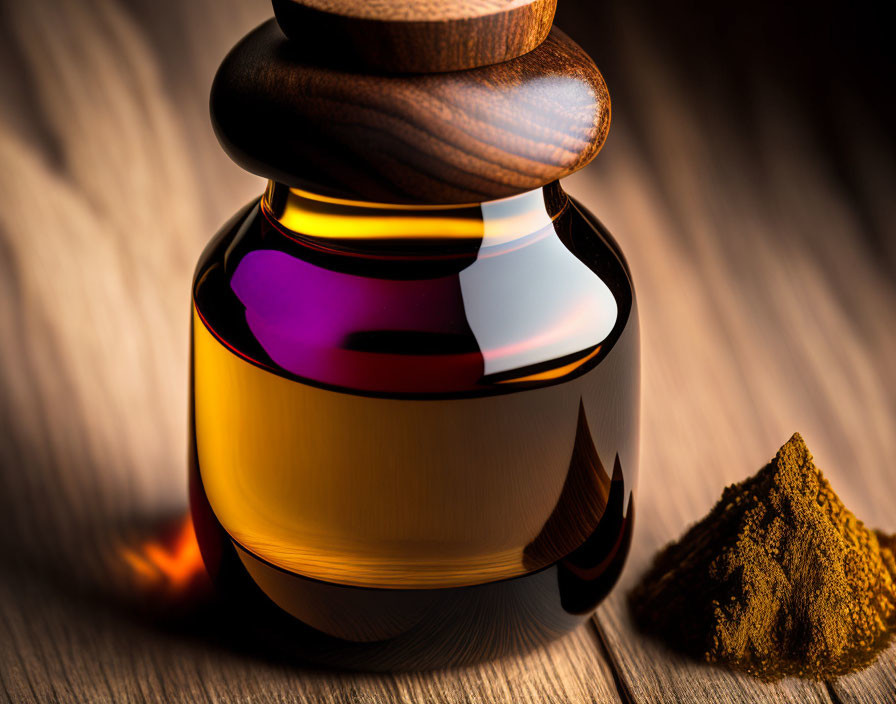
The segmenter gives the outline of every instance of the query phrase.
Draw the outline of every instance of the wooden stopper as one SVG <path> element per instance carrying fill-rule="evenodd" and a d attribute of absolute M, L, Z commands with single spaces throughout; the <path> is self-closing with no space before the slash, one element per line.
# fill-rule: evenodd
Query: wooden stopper
<path fill-rule="evenodd" d="M 413 75 L 388 75 L 342 69 L 323 64 L 300 43 L 287 39 L 272 19 L 246 36 L 223 61 L 212 87 L 211 111 L 214 128 L 223 148 L 243 169 L 289 185 L 336 197 L 394 203 L 443 204 L 469 203 L 506 197 L 544 186 L 583 167 L 596 155 L 606 138 L 610 121 L 610 100 L 604 80 L 589 55 L 555 27 L 535 50 L 504 63 L 448 73 Z"/>
<path fill-rule="evenodd" d="M 293 40 L 303 43 L 320 56 L 336 57 L 382 71 L 419 73 L 459 70 L 497 63 L 515 58 L 534 49 L 545 39 L 551 27 L 557 0 L 335 0 L 272 0 L 275 15 L 284 33 Z"/>

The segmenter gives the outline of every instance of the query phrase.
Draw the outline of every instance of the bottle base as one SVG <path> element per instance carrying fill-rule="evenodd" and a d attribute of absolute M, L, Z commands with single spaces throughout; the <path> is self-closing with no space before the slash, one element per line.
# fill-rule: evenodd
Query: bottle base
<path fill-rule="evenodd" d="M 611 499 L 606 522 L 589 543 L 563 559 L 537 571 L 513 578 L 471 586 L 429 589 L 387 589 L 358 587 L 320 581 L 289 572 L 268 563 L 236 543 L 216 520 L 201 489 L 201 481 L 194 474 L 191 491 L 193 517 L 204 560 L 235 627 L 264 650 L 279 658 L 302 660 L 339 668 L 373 671 L 422 670 L 467 665 L 533 649 L 570 632 L 587 620 L 618 579 L 631 542 L 634 514 L 631 493 L 624 513 L 622 485 Z"/>

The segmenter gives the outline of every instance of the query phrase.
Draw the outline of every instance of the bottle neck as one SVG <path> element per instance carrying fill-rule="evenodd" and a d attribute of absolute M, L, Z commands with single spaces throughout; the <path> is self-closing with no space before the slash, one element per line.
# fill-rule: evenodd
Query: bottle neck
<path fill-rule="evenodd" d="M 568 205 L 568 199 L 558 182 L 512 197 L 479 203 L 455 205 L 407 205 L 348 200 L 313 193 L 270 180 L 262 201 L 262 208 L 268 219 L 289 236 L 331 249 L 359 251 L 376 249 L 386 244 L 408 250 L 442 248 L 449 250 L 466 250 L 500 246 L 546 232 Z"/>

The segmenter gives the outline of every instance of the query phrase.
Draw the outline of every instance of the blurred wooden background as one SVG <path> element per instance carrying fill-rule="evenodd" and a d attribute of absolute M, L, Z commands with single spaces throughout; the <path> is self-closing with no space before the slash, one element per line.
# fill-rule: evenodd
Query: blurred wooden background
<path fill-rule="evenodd" d="M 556 23 L 594 55 L 614 98 L 614 122 L 607 145 L 592 166 L 566 183 L 613 231 L 629 257 L 640 299 L 643 344 L 642 459 L 635 547 L 621 584 L 598 612 L 593 626 L 532 654 L 454 672 L 392 676 L 348 675 L 275 662 L 227 644 L 193 606 L 159 619 L 148 614 L 124 553 L 184 509 L 189 285 L 193 264 L 216 227 L 263 186 L 229 162 L 214 141 L 206 111 L 212 73 L 231 44 L 271 13 L 265 0 L 6 0 L 0 4 L 0 596 L 0 680 L 10 701 L 438 701 L 442 702 L 715 701 L 896 702 L 896 648 L 866 672 L 830 684 L 787 681 L 773 686 L 678 658 L 630 630 L 623 595 L 654 550 L 708 510 L 725 485 L 755 472 L 798 429 L 846 504 L 872 525 L 896 532 L 893 459 L 896 455 L 896 151 L 892 132 L 894 63 L 880 8 L 814 3 L 720 7 L 718 3 L 596 3 L 561 0 Z"/>

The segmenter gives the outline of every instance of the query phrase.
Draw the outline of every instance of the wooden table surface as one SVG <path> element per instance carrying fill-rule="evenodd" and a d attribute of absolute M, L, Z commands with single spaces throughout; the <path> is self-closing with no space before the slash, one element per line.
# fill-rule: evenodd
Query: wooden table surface
<path fill-rule="evenodd" d="M 624 578 L 587 627 L 536 652 L 474 667 L 426 674 L 358 675 L 275 661 L 225 640 L 226 614 L 210 614 L 201 602 L 170 602 L 135 576 L 133 556 L 184 511 L 188 308 L 191 267 L 216 227 L 263 186 L 228 162 L 213 139 L 206 112 L 207 90 L 217 62 L 240 35 L 270 14 L 264 1 L 196 0 L 189 2 L 5 1 L 0 16 L 0 466 L 0 690 L 10 701 L 587 702 L 896 702 L 896 647 L 867 670 L 832 682 L 785 681 L 772 684 L 681 658 L 631 630 L 624 595 L 656 549 L 706 513 L 725 485 L 754 473 L 794 431 L 800 431 L 844 502 L 871 525 L 896 532 L 893 460 L 896 455 L 896 232 L 896 167 L 888 123 L 862 100 L 862 85 L 833 76 L 835 100 L 819 115 L 773 80 L 779 67 L 703 56 L 693 63 L 671 61 L 662 37 L 634 11 L 610 7 L 589 35 L 585 3 L 561 13 L 557 22 L 595 54 L 614 95 L 614 122 L 608 144 L 593 165 L 565 184 L 615 233 L 631 263 L 642 310 L 643 388 L 638 525 Z"/>

